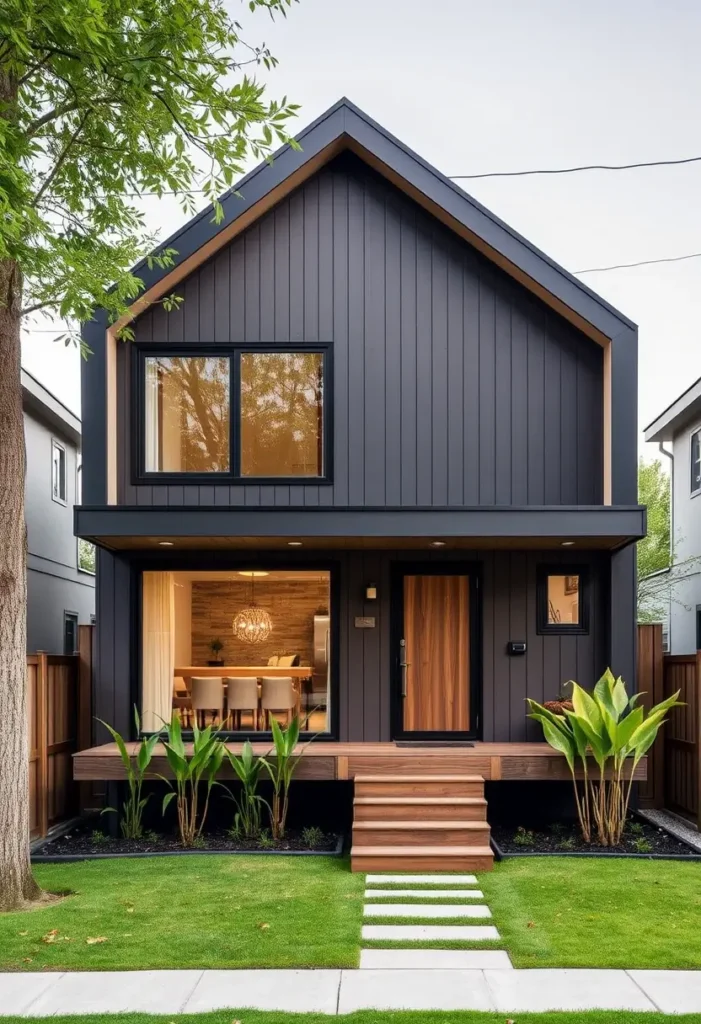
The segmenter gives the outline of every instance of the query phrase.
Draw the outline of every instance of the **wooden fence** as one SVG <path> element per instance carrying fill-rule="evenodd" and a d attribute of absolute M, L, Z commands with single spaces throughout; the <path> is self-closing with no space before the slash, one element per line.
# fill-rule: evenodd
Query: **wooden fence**
<path fill-rule="evenodd" d="M 52 826 L 73 816 L 79 809 L 79 790 L 73 779 L 72 753 L 91 744 L 91 719 L 92 626 L 79 626 L 79 654 L 70 656 L 49 655 L 42 652 L 27 656 L 27 674 L 30 790 L 30 834 L 32 839 L 45 836 Z"/>
<path fill-rule="evenodd" d="M 645 701 L 648 706 L 665 698 L 680 690 L 680 699 L 685 705 L 672 710 L 649 756 L 648 763 L 648 781 L 640 792 L 641 807 L 665 807 L 695 820 L 701 830 L 701 806 L 699 798 L 701 790 L 701 651 L 688 655 L 664 655 L 662 651 L 661 625 L 639 626 L 638 639 L 638 689 L 647 691 Z"/>

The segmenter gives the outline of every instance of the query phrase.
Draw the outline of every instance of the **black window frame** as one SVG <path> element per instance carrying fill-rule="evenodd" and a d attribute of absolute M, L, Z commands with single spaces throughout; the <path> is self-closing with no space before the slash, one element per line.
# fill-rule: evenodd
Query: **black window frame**
<path fill-rule="evenodd" d="M 590 603 L 589 566 L 580 564 L 549 564 L 537 566 L 536 591 L 536 631 L 538 635 L 587 635 L 590 630 Z M 564 575 L 579 576 L 579 623 L 549 623 L 548 618 L 548 577 Z"/>
<path fill-rule="evenodd" d="M 690 462 L 689 466 L 690 474 L 690 495 L 694 497 L 701 494 L 701 426 L 690 433 Z M 694 459 L 694 449 L 696 443 L 697 448 L 698 458 Z M 698 465 L 698 477 L 695 471 L 695 465 Z"/>
<path fill-rule="evenodd" d="M 78 612 L 64 609 L 63 618 L 63 640 L 64 656 L 70 656 L 78 653 L 78 638 L 79 616 Z M 67 650 L 67 626 L 70 621 L 74 626 L 74 650 Z"/>
<path fill-rule="evenodd" d="M 67 506 L 68 502 L 68 474 L 67 469 L 68 461 L 66 445 L 53 436 L 51 442 L 51 496 L 53 501 L 63 506 Z M 62 477 L 63 495 L 56 493 L 54 487 L 54 452 L 57 450 L 62 453 Z"/>
<path fill-rule="evenodd" d="M 224 484 L 297 486 L 329 484 L 333 482 L 333 349 L 331 342 L 308 343 L 239 342 L 220 343 L 170 344 L 133 344 L 132 373 L 132 394 L 136 396 L 137 419 L 132 432 L 132 484 L 171 485 L 183 486 L 220 483 Z M 240 355 L 251 354 L 320 353 L 322 357 L 323 414 L 322 433 L 323 473 L 319 476 L 254 476 L 241 474 L 240 429 Z M 145 467 L 145 426 L 146 420 L 145 367 L 147 358 L 155 356 L 166 358 L 208 357 L 229 359 L 229 385 L 230 407 L 229 438 L 229 470 L 200 472 L 147 471 Z"/>

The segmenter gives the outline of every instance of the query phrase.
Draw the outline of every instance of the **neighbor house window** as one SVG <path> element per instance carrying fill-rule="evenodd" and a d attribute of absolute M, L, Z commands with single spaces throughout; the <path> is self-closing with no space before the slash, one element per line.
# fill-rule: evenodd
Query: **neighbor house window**
<path fill-rule="evenodd" d="M 701 491 L 701 430 L 697 430 L 691 436 L 691 492 L 693 493 Z"/>
<path fill-rule="evenodd" d="M 563 567 L 555 569 L 542 568 L 538 573 L 537 594 L 538 633 L 583 633 L 588 631 L 588 592 L 586 571 L 578 568 Z"/>
<path fill-rule="evenodd" d="M 230 362 L 228 356 L 180 356 L 176 357 L 146 356 L 144 371 L 144 465 L 146 472 L 171 473 L 227 473 L 230 469 Z"/>
<path fill-rule="evenodd" d="M 247 477 L 319 477 L 325 476 L 324 425 L 324 353 L 317 351 L 257 352 L 240 353 L 240 475 Z"/>
<path fill-rule="evenodd" d="M 72 655 L 78 652 L 78 614 L 70 611 L 64 611 L 64 655 Z"/>
<path fill-rule="evenodd" d="M 52 440 L 52 496 L 53 500 L 65 504 L 67 500 L 66 452 L 65 448 L 57 440 Z"/>

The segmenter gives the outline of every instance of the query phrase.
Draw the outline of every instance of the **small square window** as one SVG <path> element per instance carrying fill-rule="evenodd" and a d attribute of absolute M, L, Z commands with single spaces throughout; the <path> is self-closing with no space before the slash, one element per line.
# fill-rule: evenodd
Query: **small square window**
<path fill-rule="evenodd" d="M 698 430 L 691 434 L 690 453 L 691 485 L 691 492 L 694 493 L 701 491 L 701 430 Z"/>
<path fill-rule="evenodd" d="M 564 634 L 588 632 L 588 581 L 586 569 L 575 567 L 561 567 L 549 569 L 543 568 L 538 572 L 537 593 L 538 633 Z"/>
<path fill-rule="evenodd" d="M 66 452 L 64 447 L 56 440 L 52 440 L 52 499 L 62 504 L 66 504 L 67 498 L 66 475 Z"/>

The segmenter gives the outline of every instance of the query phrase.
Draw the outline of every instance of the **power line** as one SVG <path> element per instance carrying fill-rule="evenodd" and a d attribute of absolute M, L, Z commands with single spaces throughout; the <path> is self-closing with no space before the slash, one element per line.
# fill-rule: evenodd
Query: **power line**
<path fill-rule="evenodd" d="M 568 174 L 594 170 L 609 171 L 617 171 L 642 168 L 665 166 L 674 166 L 701 162 L 701 155 L 688 158 L 643 162 L 617 165 L 599 164 L 586 165 L 549 169 L 536 169 L 516 171 L 487 172 L 476 174 L 462 174 L 449 176 L 451 180 L 514 177 L 538 175 L 551 175 Z"/>
<path fill-rule="evenodd" d="M 668 263 L 672 263 L 691 259 L 701 257 L 701 252 L 697 252 L 680 256 L 647 260 L 624 264 L 615 265 L 603 267 L 588 268 L 572 272 L 578 274 L 595 273 L 612 271 L 620 269 L 632 268 L 654 264 Z"/>

